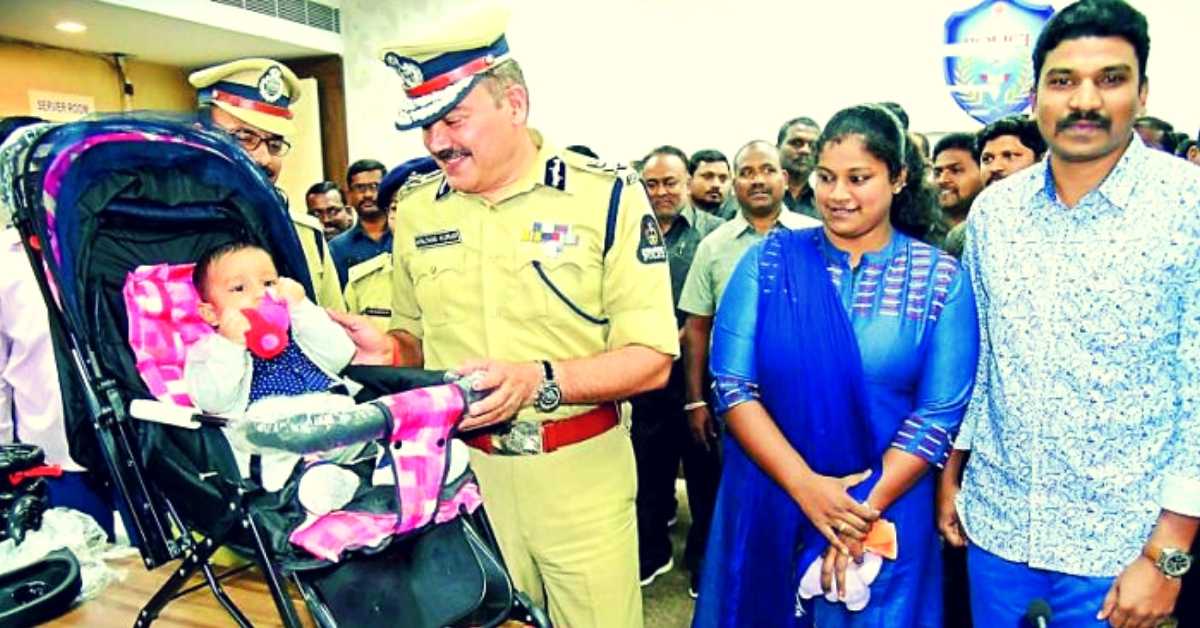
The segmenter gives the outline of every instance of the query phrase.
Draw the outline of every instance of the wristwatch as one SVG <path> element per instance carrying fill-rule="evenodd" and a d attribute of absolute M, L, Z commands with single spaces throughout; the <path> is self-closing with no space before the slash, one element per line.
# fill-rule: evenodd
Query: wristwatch
<path fill-rule="evenodd" d="M 537 389 L 534 404 L 535 409 L 539 412 L 546 413 L 552 412 L 560 406 L 562 399 L 562 394 L 561 389 L 558 383 L 555 379 L 553 369 L 549 361 L 541 361 L 544 374 L 544 379 Z"/>
<path fill-rule="evenodd" d="M 1147 550 L 1146 555 L 1163 575 L 1170 579 L 1179 578 L 1188 573 L 1192 567 L 1193 556 L 1181 549 L 1168 547 L 1164 548 L 1151 547 Z"/>

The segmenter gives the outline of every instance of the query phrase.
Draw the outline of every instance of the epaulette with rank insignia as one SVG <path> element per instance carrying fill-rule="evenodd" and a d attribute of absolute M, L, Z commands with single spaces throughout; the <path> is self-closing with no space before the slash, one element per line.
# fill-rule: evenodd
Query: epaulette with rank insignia
<path fill-rule="evenodd" d="M 444 174 L 441 170 L 437 170 L 425 174 L 415 173 L 409 176 L 408 180 L 396 191 L 396 200 L 399 200 L 409 195 L 418 188 L 431 184 L 444 178 Z"/>
<path fill-rule="evenodd" d="M 637 182 L 640 178 L 637 172 L 626 164 L 606 162 L 593 158 L 567 151 L 564 157 L 569 164 L 595 173 L 607 175 L 624 180 L 625 185 L 631 185 Z"/>
<path fill-rule="evenodd" d="M 603 253 L 606 257 L 613 246 L 619 209 L 622 195 L 624 188 L 635 184 L 640 180 L 637 172 L 621 164 L 611 164 L 566 150 L 563 154 L 563 159 L 572 167 L 603 176 L 612 182 L 612 189 L 610 194 L 606 220 Z"/>

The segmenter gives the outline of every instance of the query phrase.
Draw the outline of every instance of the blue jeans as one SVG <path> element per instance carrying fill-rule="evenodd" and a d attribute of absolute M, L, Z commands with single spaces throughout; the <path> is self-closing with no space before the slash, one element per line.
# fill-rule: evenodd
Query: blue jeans
<path fill-rule="evenodd" d="M 1055 628 L 1099 628 L 1108 625 L 1106 621 L 1098 621 L 1096 617 L 1115 577 L 1082 577 L 1029 567 L 1028 564 L 1009 562 L 973 545 L 968 550 L 968 571 L 970 583 L 972 616 L 975 628 L 1028 628 L 1025 616 L 1031 602 L 1039 598 L 1046 601 L 1052 610 L 1053 617 L 1049 625 Z"/>

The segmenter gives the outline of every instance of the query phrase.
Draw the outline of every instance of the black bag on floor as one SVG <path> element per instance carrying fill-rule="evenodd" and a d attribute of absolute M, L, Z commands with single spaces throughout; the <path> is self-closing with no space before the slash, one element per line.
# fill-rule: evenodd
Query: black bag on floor
<path fill-rule="evenodd" d="M 39 625 L 66 613 L 81 590 L 82 584 L 80 567 L 73 553 L 65 548 L 50 553 L 43 559 L 18 569 L 0 574 L 0 628 L 25 628 Z"/>

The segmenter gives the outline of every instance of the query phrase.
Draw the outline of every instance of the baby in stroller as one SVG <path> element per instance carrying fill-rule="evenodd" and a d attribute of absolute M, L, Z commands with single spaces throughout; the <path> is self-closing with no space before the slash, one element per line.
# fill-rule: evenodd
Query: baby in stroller
<path fill-rule="evenodd" d="M 0 150 L 0 198 L 10 208 L 49 312 L 64 391 L 72 455 L 85 454 L 89 468 L 107 471 L 130 519 L 126 522 L 148 569 L 173 563 L 170 578 L 139 613 L 138 625 L 147 625 L 200 574 L 238 626 L 250 623 L 223 590 L 210 558 L 222 548 L 233 548 L 259 566 L 284 626 L 302 626 L 284 579 L 297 584 L 317 625 L 493 626 L 509 618 L 525 620 L 529 606 L 514 592 L 490 534 L 477 487 L 466 464 L 456 464 L 454 431 L 470 391 L 441 372 L 350 366 L 342 373 L 365 386 L 355 406 L 349 395 L 321 393 L 349 410 L 314 410 L 270 421 L 246 420 L 251 395 L 231 403 L 231 421 L 198 413 L 185 380 L 186 360 L 194 343 L 222 333 L 200 316 L 193 262 L 227 242 L 246 241 L 268 251 L 276 269 L 313 293 L 298 236 L 278 195 L 238 146 L 189 122 L 144 115 L 114 117 L 43 128 Z M 349 467 L 361 478 L 355 499 L 341 509 L 316 517 L 297 501 L 296 473 L 279 492 L 242 476 L 231 441 L 243 437 L 251 447 L 295 453 L 294 472 L 307 456 L 328 457 L 331 449 L 368 445 L 386 451 L 378 468 L 370 457 Z M 333 389 L 350 385 L 322 355 L 337 352 L 335 336 L 310 343 L 298 339 L 303 313 L 325 314 L 302 299 L 289 308 L 285 280 L 274 297 L 245 315 L 251 326 L 283 333 L 242 335 L 235 352 L 252 388 L 255 374 L 250 348 L 270 353 L 286 341 L 300 347 Z M 377 468 L 391 477 L 388 485 L 370 481 Z"/>
<path fill-rule="evenodd" d="M 280 275 L 268 251 L 242 240 L 216 246 L 201 256 L 193 269 L 193 282 L 200 299 L 197 314 L 217 332 L 200 339 L 187 352 L 184 376 L 194 404 L 206 413 L 254 421 L 267 421 L 301 412 L 335 412 L 351 408 L 356 404 L 350 394 L 357 385 L 338 376 L 354 356 L 354 345 L 343 329 L 307 298 L 301 284 Z M 373 442 L 338 447 L 304 457 L 308 465 L 301 476 L 297 497 L 308 512 L 319 515 L 339 509 L 351 501 L 360 484 L 359 476 L 343 466 L 378 457 L 381 449 Z M 268 491 L 279 491 L 290 477 L 301 455 L 257 447 L 240 437 L 238 430 L 226 430 L 243 477 L 250 477 L 252 456 L 261 456 L 261 485 Z"/>

